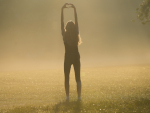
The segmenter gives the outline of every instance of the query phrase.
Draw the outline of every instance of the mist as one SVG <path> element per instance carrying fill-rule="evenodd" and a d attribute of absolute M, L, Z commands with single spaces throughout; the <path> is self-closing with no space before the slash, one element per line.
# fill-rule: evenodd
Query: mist
<path fill-rule="evenodd" d="M 83 43 L 79 46 L 79 50 L 81 58 L 81 67 L 91 66 L 89 67 L 96 66 L 123 65 L 146 64 L 150 64 L 150 31 L 149 33 L 150 25 L 142 25 L 137 18 L 136 9 L 140 4 L 143 0 L 112 0 L 114 1 L 106 0 L 94 0 L 90 1 L 84 0 L 23 0 L 20 1 L 16 0 L 11 1 L 7 0 L 0 0 L 0 17 L 1 15 L 0 24 L 0 70 L 4 70 L 33 69 L 42 69 L 59 68 L 63 68 L 64 56 L 65 51 L 63 42 L 61 34 L 60 17 L 61 13 L 61 7 L 67 2 L 72 3 L 76 6 L 78 17 L 80 35 Z M 74 20 L 73 9 L 65 9 L 64 15 L 65 19 L 65 23 L 69 20 Z"/>

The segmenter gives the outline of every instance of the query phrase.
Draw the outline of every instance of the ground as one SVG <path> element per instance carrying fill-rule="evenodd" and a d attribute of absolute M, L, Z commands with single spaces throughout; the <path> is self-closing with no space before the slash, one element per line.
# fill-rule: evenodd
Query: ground
<path fill-rule="evenodd" d="M 64 78 L 63 69 L 38 70 L 26 71 L 0 71 L 0 113 L 60 113 L 64 112 L 77 113 L 84 112 L 97 113 L 124 113 L 130 113 L 134 112 L 141 113 L 150 113 L 150 65 L 142 65 L 138 66 L 134 66 L 98 67 L 91 67 L 81 69 L 82 91 L 82 100 L 77 102 L 77 97 L 75 77 L 73 67 L 70 76 L 70 102 L 65 102 Z"/>

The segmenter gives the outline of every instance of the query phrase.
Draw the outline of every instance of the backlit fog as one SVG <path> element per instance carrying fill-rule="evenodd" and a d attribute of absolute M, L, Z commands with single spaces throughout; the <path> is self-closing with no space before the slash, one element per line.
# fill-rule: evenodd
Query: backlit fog
<path fill-rule="evenodd" d="M 61 8 L 66 2 L 73 3 L 76 7 L 78 16 L 79 28 L 80 33 L 83 43 L 79 47 L 81 58 L 81 63 L 82 67 L 91 66 L 99 66 L 140 64 L 146 64 L 150 63 L 150 25 L 142 25 L 138 19 L 137 21 L 137 14 L 135 13 L 136 9 L 143 0 L 0 0 L 0 70 L 41 69 L 59 68 L 63 68 L 64 56 L 65 51 L 62 39 L 60 26 L 60 22 Z M 74 20 L 73 9 L 65 9 L 64 15 L 65 19 L 65 24 L 69 19 Z"/>

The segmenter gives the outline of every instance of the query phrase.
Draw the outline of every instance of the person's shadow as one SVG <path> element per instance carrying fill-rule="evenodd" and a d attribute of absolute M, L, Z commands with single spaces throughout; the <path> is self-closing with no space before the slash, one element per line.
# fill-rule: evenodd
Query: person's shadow
<path fill-rule="evenodd" d="M 55 113 L 60 112 L 69 112 L 69 111 L 73 113 L 80 113 L 81 111 L 82 105 L 82 101 L 73 101 L 69 102 L 65 101 L 64 102 L 60 102 L 54 106 L 53 107 L 54 112 L 57 112 Z"/>

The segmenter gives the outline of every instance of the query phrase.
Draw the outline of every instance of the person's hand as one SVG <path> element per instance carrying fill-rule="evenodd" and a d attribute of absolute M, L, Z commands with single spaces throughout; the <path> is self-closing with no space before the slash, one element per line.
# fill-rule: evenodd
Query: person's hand
<path fill-rule="evenodd" d="M 63 9 L 64 8 L 68 8 L 65 6 L 69 4 L 67 3 L 65 3 L 62 8 Z"/>
<path fill-rule="evenodd" d="M 75 9 L 75 6 L 73 4 L 69 3 L 68 5 L 70 5 L 70 7 Z"/>

